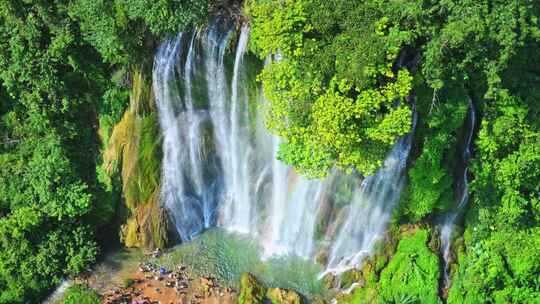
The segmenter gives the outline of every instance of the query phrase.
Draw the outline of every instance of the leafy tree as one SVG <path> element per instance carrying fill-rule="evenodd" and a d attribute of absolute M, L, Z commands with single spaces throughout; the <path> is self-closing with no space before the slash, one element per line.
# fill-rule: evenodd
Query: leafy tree
<path fill-rule="evenodd" d="M 0 10 L 0 55 L 2 98 L 2 126 L 5 138 L 0 146 L 0 204 L 3 215 L 0 220 L 0 303 L 16 303 L 37 302 L 44 292 L 59 281 L 60 277 L 77 273 L 93 261 L 97 253 L 97 246 L 84 218 L 100 206 L 91 193 L 100 187 L 95 178 L 95 158 L 91 156 L 97 154 L 95 131 L 91 126 L 95 123 L 95 107 L 91 97 L 99 99 L 103 87 L 105 71 L 96 53 L 80 44 L 80 36 L 77 25 L 69 21 L 66 14 L 67 4 L 62 2 L 33 4 L 17 1 L 3 1 Z"/>
<path fill-rule="evenodd" d="M 394 256 L 386 268 L 381 272 L 380 281 L 380 294 L 385 301 L 394 301 L 398 303 L 400 299 L 410 298 L 407 303 L 439 303 L 438 292 L 438 283 L 439 273 L 438 258 L 427 246 L 429 231 L 425 230 L 418 230 L 409 235 L 403 237 L 399 242 L 398 247 Z"/>
<path fill-rule="evenodd" d="M 119 0 L 111 1 L 99 0 L 95 1 L 89 0 L 76 0 L 69 6 L 69 14 L 80 22 L 81 29 L 86 41 L 96 48 L 107 62 L 134 65 L 140 65 L 152 58 L 155 45 L 158 39 L 170 35 L 174 35 L 180 30 L 190 25 L 197 24 L 206 19 L 212 9 L 212 1 L 206 0 L 191 0 L 187 1 L 161 0 L 157 1 L 139 0 Z"/>
<path fill-rule="evenodd" d="M 469 127 L 464 120 L 467 108 L 467 101 L 463 100 L 466 95 L 462 90 L 456 89 L 450 91 L 454 96 L 439 94 L 439 98 L 458 99 L 433 107 L 431 96 L 426 96 L 426 90 L 418 89 L 418 107 L 420 115 L 416 135 L 422 142 L 418 143 L 421 149 L 420 154 L 412 163 L 408 173 L 410 179 L 401 203 L 403 211 L 411 220 L 418 221 L 426 216 L 431 215 L 435 212 L 447 209 L 452 203 L 454 199 L 452 185 L 454 176 L 453 172 L 456 162 L 456 155 L 460 152 L 456 146 L 459 134 L 458 130 Z"/>
<path fill-rule="evenodd" d="M 475 153 L 470 165 L 472 198 L 466 220 L 465 242 L 459 256 L 455 282 L 450 291 L 449 303 L 481 303 L 485 302 L 516 303 L 532 302 L 539 297 L 538 280 L 533 277 L 538 261 L 533 249 L 539 237 L 539 138 L 539 63 L 536 54 L 540 40 L 540 3 L 525 0 L 493 1 L 484 0 L 390 1 L 260 1 L 252 0 L 247 9 L 252 21 L 251 49 L 263 58 L 270 55 L 272 62 L 266 66 L 260 77 L 271 105 L 268 116 L 270 129 L 285 140 L 280 149 L 280 158 L 309 176 L 321 176 L 334 166 L 370 174 L 379 167 L 386 151 L 397 138 L 410 130 L 410 112 L 406 97 L 415 97 L 419 117 L 410 164 L 409 183 L 401 208 L 401 222 L 426 220 L 455 202 L 451 195 L 456 178 L 453 173 L 460 141 L 458 137 L 469 98 L 474 101 L 479 120 L 475 134 Z M 401 294 L 417 293 L 416 288 L 406 287 Z M 519 260 L 518 251 L 528 251 Z M 398 301 L 387 296 L 387 301 Z"/>
<path fill-rule="evenodd" d="M 351 1 L 252 1 L 248 11 L 253 20 L 252 39 L 252 49 L 262 57 L 273 54 L 275 60 L 265 67 L 261 75 L 266 95 L 271 103 L 268 120 L 268 128 L 285 139 L 280 148 L 280 158 L 309 176 L 323 176 L 333 166 L 349 169 L 353 168 L 365 174 L 373 173 L 380 165 L 387 151 L 397 137 L 408 132 L 411 126 L 411 111 L 406 102 L 412 83 L 412 77 L 402 63 L 394 66 L 394 61 L 398 58 L 401 45 L 410 38 L 405 32 L 389 30 L 378 8 L 370 3 L 356 5 Z"/>
<path fill-rule="evenodd" d="M 100 154 L 111 134 L 112 127 L 120 121 L 128 102 L 130 80 L 127 76 L 136 64 L 148 68 L 157 39 L 204 19 L 211 6 L 207 0 L 185 1 L 180 5 L 175 1 L 62 1 L 25 1 L 1 0 L 0 5 L 0 293 L 0 303 L 21 303 L 36 302 L 63 277 L 76 274 L 93 262 L 98 252 L 95 232 L 111 226 L 119 203 L 118 189 L 121 184 L 116 176 L 109 175 L 102 166 L 103 158 Z M 155 145 L 148 135 L 142 139 Z"/>

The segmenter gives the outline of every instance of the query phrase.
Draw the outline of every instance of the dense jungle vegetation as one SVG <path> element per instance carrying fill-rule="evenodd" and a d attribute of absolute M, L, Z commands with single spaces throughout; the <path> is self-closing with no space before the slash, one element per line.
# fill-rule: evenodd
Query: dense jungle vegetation
<path fill-rule="evenodd" d="M 413 111 L 417 113 L 413 155 L 409 160 L 408 183 L 392 225 L 415 227 L 413 232 L 397 233 L 399 243 L 387 255 L 376 258 L 362 270 L 365 285 L 343 300 L 352 303 L 439 303 L 439 261 L 432 243 L 436 218 L 453 207 L 455 172 L 470 99 L 479 111 L 473 140 L 474 152 L 469 168 L 471 198 L 466 210 L 462 240 L 457 247 L 451 288 L 443 293 L 449 303 L 537 303 L 540 298 L 540 55 L 540 2 L 531 0 L 247 0 L 242 4 L 237 1 L 185 0 L 53 0 L 0 0 L 0 303 L 38 303 L 62 278 L 76 275 L 94 263 L 107 244 L 121 242 L 137 246 L 165 246 L 167 240 L 140 240 L 121 228 L 138 202 L 153 202 L 159 183 L 159 168 L 155 113 L 150 105 L 138 101 L 139 95 L 146 94 L 154 51 L 161 40 L 189 26 L 204 24 L 212 15 L 236 9 L 251 26 L 250 51 L 262 59 L 273 53 L 274 60 L 264 68 L 259 77 L 271 106 L 266 126 L 283 139 L 279 158 L 309 177 L 323 177 L 334 167 L 367 175 L 376 171 L 396 138 L 411 131 Z M 138 139 L 133 157 L 126 156 L 131 146 L 123 141 L 110 153 L 109 142 L 115 142 L 114 126 L 121 123 Z M 160 230 L 158 219 L 148 222 L 152 234 Z M 141 164 L 129 169 L 130 160 Z"/>

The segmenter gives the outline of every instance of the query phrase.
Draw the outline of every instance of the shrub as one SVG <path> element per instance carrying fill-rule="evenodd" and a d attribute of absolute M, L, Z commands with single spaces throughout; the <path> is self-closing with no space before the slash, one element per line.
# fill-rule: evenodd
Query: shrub
<path fill-rule="evenodd" d="M 67 288 L 66 295 L 64 299 L 63 304 L 100 304 L 100 297 L 98 293 L 87 285 L 83 284 L 77 284 Z"/>
<path fill-rule="evenodd" d="M 439 273 L 438 258 L 427 246 L 429 230 L 419 229 L 411 235 L 404 236 L 398 246 L 396 253 L 386 268 L 382 271 L 380 279 L 380 293 L 383 299 L 390 302 L 394 301 L 399 302 L 405 298 L 407 303 L 439 303 L 439 299 L 437 294 Z"/>

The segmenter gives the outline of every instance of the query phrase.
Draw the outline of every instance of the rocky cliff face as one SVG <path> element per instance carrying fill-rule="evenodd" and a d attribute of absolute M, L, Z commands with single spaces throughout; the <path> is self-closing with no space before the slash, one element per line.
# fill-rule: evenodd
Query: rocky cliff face
<path fill-rule="evenodd" d="M 159 203 L 160 187 L 161 149 L 161 140 L 151 83 L 142 72 L 136 70 L 132 73 L 130 103 L 119 123 L 115 125 L 108 141 L 103 155 L 105 170 L 110 176 L 119 175 L 122 181 L 122 200 L 119 214 L 122 225 L 120 233 L 122 242 L 128 247 L 139 247 L 146 248 L 165 247 L 167 240 L 167 224 L 165 213 Z"/>

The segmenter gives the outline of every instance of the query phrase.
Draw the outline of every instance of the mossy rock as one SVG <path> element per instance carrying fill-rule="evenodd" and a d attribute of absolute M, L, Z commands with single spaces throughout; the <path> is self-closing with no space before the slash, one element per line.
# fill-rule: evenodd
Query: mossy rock
<path fill-rule="evenodd" d="M 120 234 L 121 240 L 126 247 L 137 247 L 150 249 L 166 247 L 168 239 L 168 221 L 164 211 L 161 207 L 159 200 L 160 193 L 161 163 L 162 156 L 159 123 L 152 91 L 151 77 L 145 77 L 141 71 L 135 70 L 132 74 L 132 90 L 130 94 L 130 104 L 124 113 L 121 120 L 115 125 L 110 135 L 103 156 L 104 162 L 103 167 L 105 172 L 111 176 L 120 173 L 122 184 L 123 200 L 122 204 L 127 214 L 122 214 L 119 220 L 123 223 Z"/>
<path fill-rule="evenodd" d="M 241 275 L 240 286 L 239 304 L 260 304 L 264 303 L 265 298 L 266 294 L 266 287 L 260 282 L 259 282 L 255 276 L 249 273 L 245 273 Z"/>
<path fill-rule="evenodd" d="M 151 249 L 158 248 L 164 248 L 168 241 L 168 224 L 166 215 L 163 208 L 159 207 L 159 193 L 157 190 L 147 205 L 141 205 L 133 211 L 133 213 L 121 230 L 121 239 L 126 247 L 135 247 Z"/>
<path fill-rule="evenodd" d="M 376 284 L 372 284 L 372 285 L 354 289 L 350 294 L 342 293 L 335 296 L 337 303 L 342 304 L 348 304 L 371 303 L 385 303 L 378 294 Z"/>
<path fill-rule="evenodd" d="M 365 263 L 364 264 L 362 268 L 362 277 L 366 280 L 375 281 L 379 278 L 377 278 L 376 267 L 374 267 L 374 263 L 377 263 L 372 260 L 373 261 L 368 261 Z"/>
<path fill-rule="evenodd" d="M 346 288 L 350 287 L 353 283 L 355 283 L 359 282 L 362 277 L 362 274 L 359 270 L 355 269 L 350 269 L 342 274 L 340 277 L 340 287 L 342 288 Z"/>
<path fill-rule="evenodd" d="M 336 276 L 335 275 L 331 273 L 327 273 L 322 277 L 324 287 L 328 289 L 331 289 L 335 287 L 336 280 Z"/>
<path fill-rule="evenodd" d="M 303 303 L 302 298 L 300 294 L 293 290 L 284 289 L 278 288 L 269 288 L 266 295 L 271 302 L 273 304 L 299 304 Z"/>

